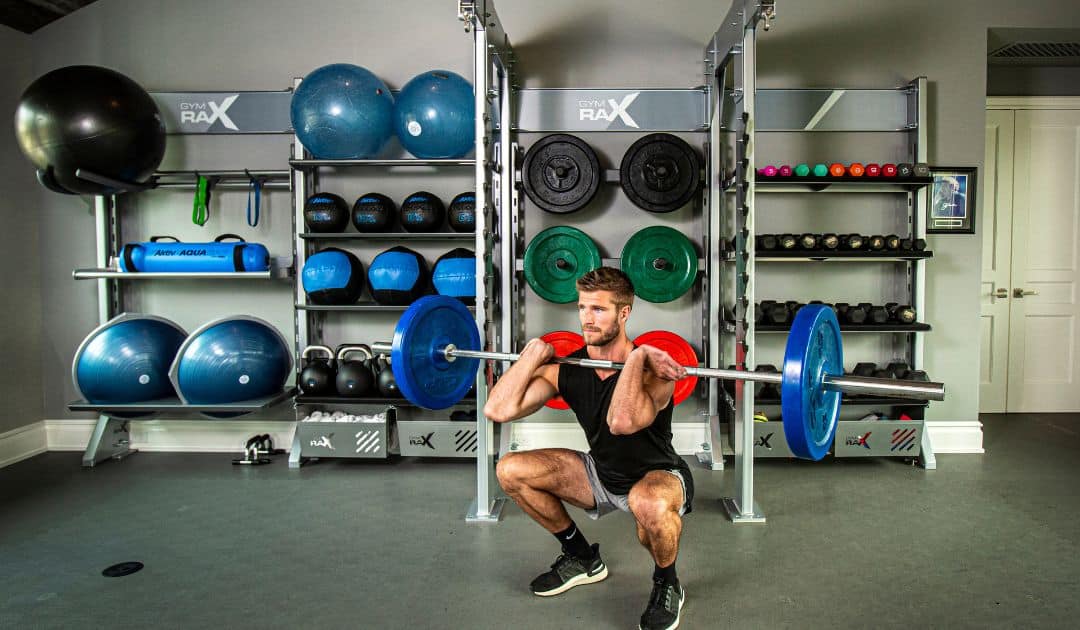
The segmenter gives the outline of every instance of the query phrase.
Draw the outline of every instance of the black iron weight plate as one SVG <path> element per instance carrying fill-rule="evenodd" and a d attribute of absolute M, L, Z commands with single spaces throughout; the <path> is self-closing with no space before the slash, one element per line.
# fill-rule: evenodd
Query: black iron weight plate
<path fill-rule="evenodd" d="M 633 143 L 624 155 L 620 167 L 620 183 L 627 197 L 636 205 L 650 212 L 663 213 L 674 211 L 688 204 L 698 192 L 701 178 L 701 163 L 696 151 L 682 139 L 668 133 L 657 133 L 644 136 Z"/>
<path fill-rule="evenodd" d="M 543 210 L 554 213 L 569 213 L 581 209 L 591 201 L 599 189 L 601 174 L 597 155 L 589 145 L 579 138 L 568 134 L 553 134 L 544 137 L 532 145 L 526 154 L 522 166 L 522 183 L 525 191 L 531 201 Z"/>

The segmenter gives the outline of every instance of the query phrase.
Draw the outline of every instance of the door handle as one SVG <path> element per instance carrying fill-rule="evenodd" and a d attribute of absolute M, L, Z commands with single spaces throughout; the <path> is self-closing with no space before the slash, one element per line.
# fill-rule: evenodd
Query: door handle
<path fill-rule="evenodd" d="M 1014 298 L 1022 298 L 1026 296 L 1033 295 L 1038 295 L 1038 290 L 1025 290 L 1021 288 L 1014 288 L 1012 294 Z"/>
<path fill-rule="evenodd" d="M 1008 293 L 1007 289 L 1003 288 L 998 288 L 992 295 L 993 298 L 1003 299 L 1008 297 Z"/>

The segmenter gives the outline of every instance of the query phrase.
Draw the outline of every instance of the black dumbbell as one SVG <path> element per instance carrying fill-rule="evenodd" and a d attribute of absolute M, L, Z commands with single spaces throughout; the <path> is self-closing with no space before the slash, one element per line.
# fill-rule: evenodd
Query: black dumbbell
<path fill-rule="evenodd" d="M 762 234 L 757 236 L 756 242 L 758 249 L 766 251 L 776 250 L 778 243 L 776 235 L 772 234 Z"/>
<path fill-rule="evenodd" d="M 835 303 L 833 306 L 834 311 L 840 320 L 843 321 L 846 319 L 846 314 L 850 307 L 849 303 Z"/>
<path fill-rule="evenodd" d="M 821 247 L 827 250 L 836 250 L 840 244 L 840 240 L 839 236 L 833 233 L 826 233 L 821 238 Z"/>
<path fill-rule="evenodd" d="M 930 170 L 928 164 L 924 163 L 916 163 L 913 167 L 913 172 L 914 176 L 919 177 L 928 177 L 930 174 Z"/>
<path fill-rule="evenodd" d="M 763 306 L 764 316 L 764 321 L 768 323 L 781 325 L 789 322 L 790 313 L 786 304 L 774 303 L 767 309 Z"/>
<path fill-rule="evenodd" d="M 861 304 L 848 307 L 845 315 L 845 319 L 849 324 L 858 325 L 864 324 L 868 316 L 868 308 Z"/>
<path fill-rule="evenodd" d="M 906 362 L 902 361 L 894 361 L 889 363 L 886 369 L 890 373 L 890 378 L 897 379 L 904 379 L 910 368 Z"/>
<path fill-rule="evenodd" d="M 908 305 L 896 305 L 894 304 L 892 309 L 889 310 L 889 314 L 892 320 L 900 324 L 913 324 L 916 320 L 916 313 L 914 309 Z"/>
<path fill-rule="evenodd" d="M 927 245 L 926 240 L 921 238 L 916 238 L 913 242 L 913 249 L 916 251 L 924 251 Z"/>
<path fill-rule="evenodd" d="M 862 377 L 870 377 L 877 368 L 876 363 L 868 362 L 858 362 L 852 371 L 852 375 Z"/>
<path fill-rule="evenodd" d="M 814 250 L 818 248 L 818 237 L 816 234 L 808 233 L 804 233 L 799 240 L 799 246 L 805 250 Z"/>
<path fill-rule="evenodd" d="M 912 177 L 914 170 L 913 165 L 909 163 L 901 163 L 897 165 L 897 178 L 908 178 Z"/>
<path fill-rule="evenodd" d="M 922 370 L 910 370 L 904 375 L 904 380 L 925 382 L 929 382 L 929 378 L 927 373 Z"/>
<path fill-rule="evenodd" d="M 779 386 L 774 383 L 760 383 L 761 387 L 756 391 L 756 396 L 764 400 L 778 400 L 781 396 Z M 778 369 L 775 365 L 769 364 L 763 364 L 756 367 L 754 372 L 773 373 L 779 373 Z"/>
<path fill-rule="evenodd" d="M 885 249 L 886 244 L 884 236 L 880 235 L 872 235 L 868 240 L 868 246 L 871 251 L 880 251 Z"/>
<path fill-rule="evenodd" d="M 779 249 L 788 251 L 793 250 L 798 246 L 798 239 L 792 234 L 784 234 L 779 237 Z"/>
<path fill-rule="evenodd" d="M 913 251 L 913 240 L 910 238 L 903 238 L 900 242 L 900 249 L 906 251 Z"/>
<path fill-rule="evenodd" d="M 798 312 L 805 304 L 794 300 L 790 300 L 785 302 L 785 306 L 787 307 L 790 318 L 794 318 Z"/>
<path fill-rule="evenodd" d="M 886 249 L 895 251 L 900 249 L 901 239 L 898 235 L 890 234 L 885 237 L 885 245 Z"/>
<path fill-rule="evenodd" d="M 878 368 L 873 371 L 870 376 L 874 378 L 888 379 L 892 377 L 890 372 L 886 369 Z"/>
<path fill-rule="evenodd" d="M 856 251 L 864 249 L 866 245 L 865 238 L 859 234 L 848 234 L 843 237 L 841 243 L 841 248 L 845 250 Z"/>
<path fill-rule="evenodd" d="M 878 306 L 871 306 L 868 312 L 868 319 L 871 324 L 884 324 L 888 322 L 889 318 L 889 314 L 884 306 Z"/>

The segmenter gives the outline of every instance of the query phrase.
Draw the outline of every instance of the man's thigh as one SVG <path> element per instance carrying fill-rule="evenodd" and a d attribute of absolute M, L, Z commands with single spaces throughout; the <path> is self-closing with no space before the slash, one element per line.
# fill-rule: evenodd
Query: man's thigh
<path fill-rule="evenodd" d="M 501 463 L 510 468 L 507 472 L 529 487 L 552 494 L 572 505 L 585 509 L 595 508 L 595 499 L 581 455 L 575 450 L 556 448 L 549 448 L 516 452 L 504 457 Z"/>

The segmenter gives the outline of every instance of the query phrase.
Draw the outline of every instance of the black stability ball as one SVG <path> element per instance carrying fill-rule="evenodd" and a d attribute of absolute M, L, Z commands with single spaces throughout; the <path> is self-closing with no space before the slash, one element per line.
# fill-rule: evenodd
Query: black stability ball
<path fill-rule="evenodd" d="M 78 169 L 135 186 L 146 183 L 160 163 L 164 155 L 166 139 L 163 119 L 155 103 L 146 91 L 131 79 L 113 70 L 95 66 L 69 66 L 49 72 L 32 83 L 23 94 L 17 108 L 15 122 L 16 137 L 22 151 L 37 168 L 39 180 L 50 189 L 64 193 L 111 194 L 127 191 L 127 186 L 110 186 L 75 177 Z"/>

